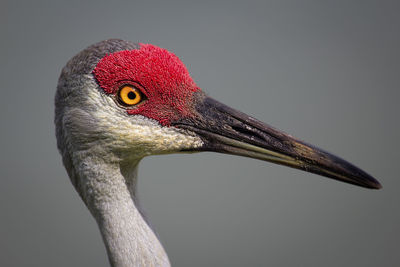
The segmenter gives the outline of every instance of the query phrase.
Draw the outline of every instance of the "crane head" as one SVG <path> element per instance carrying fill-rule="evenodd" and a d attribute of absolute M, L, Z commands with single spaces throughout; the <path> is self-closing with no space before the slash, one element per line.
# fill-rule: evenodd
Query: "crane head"
<path fill-rule="evenodd" d="M 113 161 L 127 161 L 140 159 L 148 155 L 184 152 L 212 151 L 249 157 L 284 165 L 363 187 L 377 189 L 381 187 L 378 181 L 360 169 L 342 159 L 314 146 L 310 145 L 209 97 L 196 85 L 185 66 L 174 53 L 150 44 L 137 44 L 120 40 L 113 39 L 101 42 L 89 47 L 70 60 L 63 70 L 59 80 L 56 98 L 56 122 L 58 146 L 64 158 L 64 164 L 71 164 L 71 151 L 90 151 Z"/>

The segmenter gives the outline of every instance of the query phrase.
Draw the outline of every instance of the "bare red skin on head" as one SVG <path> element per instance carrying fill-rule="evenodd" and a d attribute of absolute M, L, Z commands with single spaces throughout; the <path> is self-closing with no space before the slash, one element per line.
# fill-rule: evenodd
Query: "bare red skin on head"
<path fill-rule="evenodd" d="M 110 54 L 101 59 L 94 70 L 93 73 L 101 88 L 108 94 L 116 94 L 122 84 L 131 84 L 138 88 L 147 97 L 146 101 L 131 109 L 127 109 L 127 114 L 139 114 L 158 121 L 162 126 L 169 126 L 171 122 L 180 118 L 193 116 L 191 105 L 193 100 L 193 96 L 194 92 L 201 90 L 195 83 L 191 77 L 186 67 L 177 56 L 166 50 L 150 44 L 140 44 L 140 49 L 122 51 Z"/>

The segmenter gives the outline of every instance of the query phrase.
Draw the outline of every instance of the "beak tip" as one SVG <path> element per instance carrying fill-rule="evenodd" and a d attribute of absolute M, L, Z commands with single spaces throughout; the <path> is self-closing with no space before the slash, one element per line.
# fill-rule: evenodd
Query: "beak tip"
<path fill-rule="evenodd" d="M 379 181 L 374 178 L 370 177 L 367 182 L 366 185 L 368 188 L 378 190 L 382 188 L 382 186 Z"/>
<path fill-rule="evenodd" d="M 378 189 L 376 190 L 382 189 L 382 185 L 378 182 L 374 185 L 374 188 L 372 189 Z"/>

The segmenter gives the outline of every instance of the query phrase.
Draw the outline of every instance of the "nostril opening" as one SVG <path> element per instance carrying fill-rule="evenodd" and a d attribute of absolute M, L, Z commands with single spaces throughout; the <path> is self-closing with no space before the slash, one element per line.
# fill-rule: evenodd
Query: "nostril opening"
<path fill-rule="evenodd" d="M 237 125 L 235 126 L 231 126 L 231 128 L 237 132 L 242 134 L 246 136 L 250 139 L 256 141 L 261 141 L 261 142 L 265 141 L 265 137 L 256 129 L 250 127 L 246 125 Z"/>

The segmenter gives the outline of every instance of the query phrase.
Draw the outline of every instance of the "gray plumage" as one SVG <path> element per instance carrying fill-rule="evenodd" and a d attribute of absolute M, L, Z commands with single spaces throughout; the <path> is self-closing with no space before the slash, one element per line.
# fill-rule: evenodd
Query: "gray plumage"
<path fill-rule="evenodd" d="M 137 44 L 120 40 L 107 40 L 91 46 L 81 52 L 71 59 L 63 69 L 58 84 L 55 99 L 55 118 L 57 145 L 62 156 L 64 165 L 74 186 L 92 214 L 96 219 L 105 242 L 111 265 L 116 266 L 169 266 L 168 259 L 162 247 L 141 215 L 135 204 L 136 167 L 141 157 L 126 159 L 123 149 L 119 150 L 115 141 L 112 137 L 108 136 L 106 127 L 115 123 L 118 116 L 126 120 L 130 119 L 125 113 L 117 109 L 110 108 L 110 101 L 99 89 L 92 72 L 99 60 L 108 54 L 123 50 L 137 49 Z M 109 116 L 109 120 L 101 121 L 95 114 L 101 112 L 101 107 L 106 108 L 103 112 Z"/>

